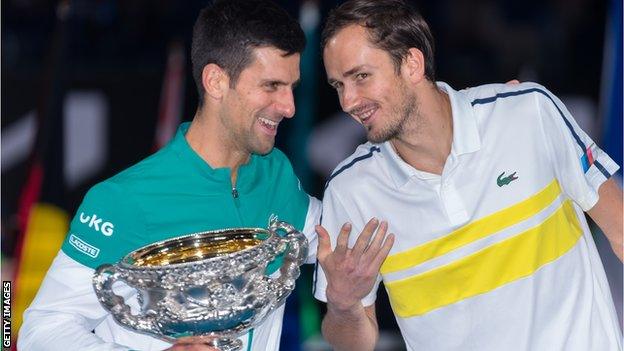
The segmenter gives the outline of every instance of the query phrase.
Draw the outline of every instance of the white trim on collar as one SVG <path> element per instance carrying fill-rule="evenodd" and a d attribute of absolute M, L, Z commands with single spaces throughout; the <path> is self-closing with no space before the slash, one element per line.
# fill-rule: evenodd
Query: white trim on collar
<path fill-rule="evenodd" d="M 442 90 L 448 94 L 451 105 L 453 124 L 453 139 L 451 152 L 457 155 L 474 152 L 479 150 L 481 146 L 480 136 L 478 130 L 476 117 L 474 111 L 470 102 L 463 92 L 454 90 L 446 82 L 436 82 L 437 86 Z"/>

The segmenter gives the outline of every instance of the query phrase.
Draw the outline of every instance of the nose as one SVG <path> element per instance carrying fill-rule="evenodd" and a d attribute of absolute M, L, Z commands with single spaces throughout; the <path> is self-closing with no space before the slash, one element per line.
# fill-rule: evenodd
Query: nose
<path fill-rule="evenodd" d="M 356 89 L 345 84 L 342 89 L 340 96 L 340 103 L 343 110 L 347 113 L 355 108 L 358 104 L 358 95 Z"/>
<path fill-rule="evenodd" d="M 277 110 L 280 114 L 286 118 L 290 118 L 294 116 L 295 110 L 295 105 L 293 93 L 292 89 L 284 89 L 282 93 L 279 97 L 276 103 Z"/>

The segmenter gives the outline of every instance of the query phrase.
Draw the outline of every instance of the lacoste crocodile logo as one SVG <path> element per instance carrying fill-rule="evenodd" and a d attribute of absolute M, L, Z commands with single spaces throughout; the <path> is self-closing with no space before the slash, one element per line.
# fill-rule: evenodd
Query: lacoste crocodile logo
<path fill-rule="evenodd" d="M 497 179 L 497 185 L 500 187 L 507 185 L 518 178 L 516 175 L 517 172 L 515 172 L 505 177 L 503 177 L 505 173 L 506 172 L 504 172 L 500 174 Z"/>

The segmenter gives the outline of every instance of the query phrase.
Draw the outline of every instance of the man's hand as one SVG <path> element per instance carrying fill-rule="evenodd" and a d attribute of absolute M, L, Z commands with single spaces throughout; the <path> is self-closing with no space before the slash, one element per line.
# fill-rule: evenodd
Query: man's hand
<path fill-rule="evenodd" d="M 196 337 L 186 337 L 178 339 L 174 345 L 167 349 L 162 351 L 220 351 L 219 348 L 210 345 L 209 342 L 213 340 L 213 337 L 206 337 L 198 336 Z"/>
<path fill-rule="evenodd" d="M 186 343 L 184 344 L 180 343 L 176 343 L 176 344 L 169 348 L 163 351 L 219 351 L 219 349 L 215 347 L 210 346 L 206 344 L 198 344 Z"/>
<path fill-rule="evenodd" d="M 394 242 L 394 235 L 390 233 L 384 241 L 388 225 L 384 220 L 378 228 L 378 219 L 373 218 L 366 225 L 352 249 L 348 248 L 348 240 L 351 229 L 351 224 L 347 223 L 343 225 L 338 237 L 336 249 L 332 251 L 328 232 L 320 225 L 316 226 L 319 240 L 318 245 L 317 258 L 326 276 L 328 284 L 326 291 L 328 303 L 338 310 L 346 311 L 360 305 L 360 301 L 371 291 L 375 283 L 380 267 L 387 256 Z M 377 228 L 377 234 L 371 239 Z"/>

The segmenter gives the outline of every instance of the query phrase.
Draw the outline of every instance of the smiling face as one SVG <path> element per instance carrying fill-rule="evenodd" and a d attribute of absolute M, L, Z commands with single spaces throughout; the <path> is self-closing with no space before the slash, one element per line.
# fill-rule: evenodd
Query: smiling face
<path fill-rule="evenodd" d="M 339 31 L 328 41 L 323 53 L 324 62 L 328 77 L 329 84 L 336 89 L 342 109 L 366 128 L 368 140 L 377 143 L 401 136 L 410 118 L 417 118 L 417 100 L 415 94 L 408 88 L 408 81 L 404 74 L 403 69 L 397 74 L 390 55 L 385 51 L 374 47 L 370 42 L 365 28 L 359 25 L 349 25 Z"/>
<path fill-rule="evenodd" d="M 230 88 L 224 96 L 222 108 L 220 109 L 219 118 L 224 127 L 226 140 L 239 150 L 247 153 L 266 154 L 272 150 L 279 123 L 285 118 L 293 117 L 295 110 L 293 90 L 299 79 L 299 66 L 300 54 L 285 56 L 283 51 L 272 47 L 261 47 L 253 50 L 254 61 L 241 72 L 234 87 Z"/>

